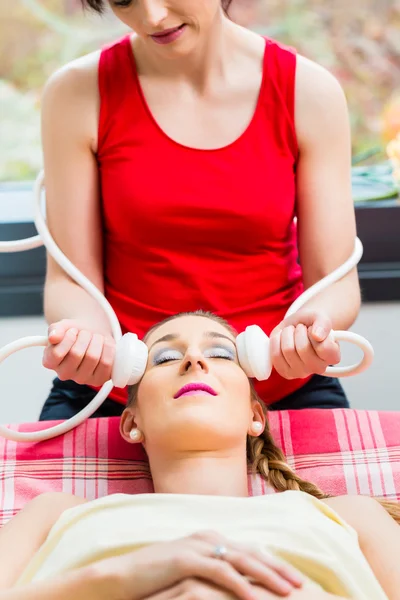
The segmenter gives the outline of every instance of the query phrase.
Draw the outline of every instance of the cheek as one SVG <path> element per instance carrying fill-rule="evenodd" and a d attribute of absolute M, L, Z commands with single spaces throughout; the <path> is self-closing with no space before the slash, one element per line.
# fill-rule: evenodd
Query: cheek
<path fill-rule="evenodd" d="M 171 394 L 170 376 L 168 379 L 167 369 L 154 369 L 146 373 L 142 379 L 139 386 L 137 398 L 137 404 L 141 420 L 146 421 L 146 414 L 159 412 L 161 408 L 166 395 Z"/>
<path fill-rule="evenodd" d="M 120 11 L 113 8 L 112 7 L 112 11 L 117 19 L 137 34 L 140 35 L 142 29 L 143 29 L 142 25 L 133 12 L 134 11 Z"/>
<path fill-rule="evenodd" d="M 212 22 L 220 8 L 220 0 L 194 0 L 180 5 L 180 13 L 187 16 L 190 19 L 199 24 L 205 25 Z"/>
<path fill-rule="evenodd" d="M 250 402 L 251 393 L 249 380 L 241 368 L 238 366 L 232 367 L 231 364 L 229 369 L 228 367 L 220 379 L 223 386 L 227 393 L 227 395 L 235 406 L 243 406 L 245 410 L 250 406 L 249 401 Z"/>

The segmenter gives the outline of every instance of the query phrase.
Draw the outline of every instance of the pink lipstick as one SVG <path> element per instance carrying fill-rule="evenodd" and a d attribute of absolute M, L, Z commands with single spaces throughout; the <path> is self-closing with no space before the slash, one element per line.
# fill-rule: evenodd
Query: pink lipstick
<path fill-rule="evenodd" d="M 184 385 L 174 396 L 175 399 L 185 395 L 193 395 L 197 394 L 201 392 L 214 396 L 218 395 L 217 394 L 214 389 L 207 385 L 201 382 L 194 382 Z"/>

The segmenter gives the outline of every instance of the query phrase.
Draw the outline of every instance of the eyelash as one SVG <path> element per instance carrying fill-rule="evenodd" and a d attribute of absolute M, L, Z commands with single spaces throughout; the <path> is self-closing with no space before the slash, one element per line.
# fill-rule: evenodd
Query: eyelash
<path fill-rule="evenodd" d="M 117 1 L 114 1 L 114 6 L 119 7 L 126 7 L 130 5 L 131 4 L 131 0 L 121 0 Z"/>
<path fill-rule="evenodd" d="M 221 355 L 210 356 L 207 358 L 219 359 L 223 359 L 227 360 L 234 361 L 234 357 L 232 353 L 228 349 L 220 348 L 213 348 L 212 353 L 220 351 Z M 174 356 L 168 356 L 168 352 L 160 357 L 159 358 L 155 357 L 152 363 L 156 366 L 170 362 L 174 360 L 180 360 Z"/>

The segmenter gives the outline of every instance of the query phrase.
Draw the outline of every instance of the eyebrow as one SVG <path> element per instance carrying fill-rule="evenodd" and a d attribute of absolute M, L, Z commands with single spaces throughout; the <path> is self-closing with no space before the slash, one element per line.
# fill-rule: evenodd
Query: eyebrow
<path fill-rule="evenodd" d="M 203 337 L 214 339 L 219 339 L 223 338 L 229 341 L 233 344 L 236 342 L 231 338 L 221 333 L 216 332 L 212 331 L 204 332 Z M 149 350 L 155 345 L 159 343 L 178 340 L 181 337 L 177 334 L 166 334 L 153 343 L 150 347 Z"/>

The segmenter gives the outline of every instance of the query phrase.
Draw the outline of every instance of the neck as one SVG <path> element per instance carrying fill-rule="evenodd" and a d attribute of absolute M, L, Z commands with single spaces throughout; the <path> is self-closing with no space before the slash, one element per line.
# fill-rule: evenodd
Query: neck
<path fill-rule="evenodd" d="M 140 74 L 154 75 L 188 81 L 196 88 L 200 89 L 206 86 L 213 77 L 223 75 L 226 71 L 234 56 L 235 39 L 240 28 L 228 20 L 222 13 L 215 21 L 212 31 L 203 39 L 198 41 L 193 51 L 180 57 L 168 58 L 162 58 L 157 52 L 151 52 L 147 44 L 139 38 L 135 38 L 133 44 L 135 56 Z"/>
<path fill-rule="evenodd" d="M 189 494 L 230 496 L 239 496 L 244 497 L 248 496 L 247 467 L 245 448 L 239 448 L 234 453 L 230 451 L 191 453 L 180 453 L 169 455 L 163 451 L 156 454 L 152 453 L 149 458 L 155 493 Z"/>

